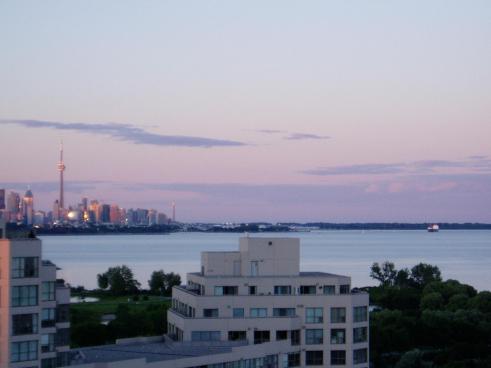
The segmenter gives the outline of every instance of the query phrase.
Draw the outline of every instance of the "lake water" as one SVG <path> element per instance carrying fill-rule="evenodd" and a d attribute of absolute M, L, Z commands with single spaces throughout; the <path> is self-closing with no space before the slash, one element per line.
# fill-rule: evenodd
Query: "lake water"
<path fill-rule="evenodd" d="M 430 263 L 440 267 L 444 279 L 451 278 L 470 284 L 479 290 L 491 290 L 491 231 L 476 231 L 444 230 L 437 233 L 429 233 L 425 231 L 318 231 L 302 233 L 263 233 L 253 236 L 292 237 L 299 237 L 301 242 L 301 269 L 305 271 L 322 271 L 352 276 L 352 286 L 375 285 L 369 276 L 372 262 L 389 260 L 395 263 L 397 268 L 410 267 L 420 262 Z M 244 234 L 218 233 L 175 233 L 167 235 L 42 236 L 44 257 L 56 263 L 61 269 L 60 274 L 70 285 L 83 285 L 89 288 L 97 287 L 96 276 L 111 266 L 126 264 L 133 270 L 137 278 L 145 287 L 152 271 L 162 269 L 166 272 L 177 272 L 183 277 L 186 273 L 200 271 L 200 251 L 232 251 L 238 249 L 238 238 Z"/>

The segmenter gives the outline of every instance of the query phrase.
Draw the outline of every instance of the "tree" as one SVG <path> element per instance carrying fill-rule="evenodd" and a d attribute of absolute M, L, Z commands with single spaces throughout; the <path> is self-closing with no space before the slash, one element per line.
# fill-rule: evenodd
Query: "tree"
<path fill-rule="evenodd" d="M 394 285 L 397 274 L 397 270 L 396 270 L 393 262 L 385 261 L 381 267 L 377 261 L 371 266 L 371 270 L 370 277 L 379 281 L 381 286 L 390 286 Z"/>
<path fill-rule="evenodd" d="M 105 289 L 109 288 L 109 291 L 114 295 L 126 295 L 131 294 L 137 292 L 140 285 L 138 281 L 134 277 L 132 270 L 126 265 L 121 265 L 123 266 L 118 266 L 109 268 L 105 273 L 97 275 L 98 282 L 100 289 Z"/>
<path fill-rule="evenodd" d="M 166 276 L 165 272 L 161 269 L 162 270 L 155 271 L 151 274 L 151 278 L 148 282 L 149 287 L 152 294 L 164 294 L 166 290 Z"/>
<path fill-rule="evenodd" d="M 181 284 L 181 279 L 180 275 L 172 272 L 166 274 L 163 270 L 159 270 L 153 272 L 149 281 L 148 282 L 150 289 L 153 294 L 164 295 L 171 295 L 172 291 L 172 287 Z"/>
<path fill-rule="evenodd" d="M 432 366 L 431 362 L 425 362 L 423 354 L 420 350 L 416 349 L 409 351 L 404 354 L 399 361 L 395 366 L 395 368 L 423 368 Z"/>
<path fill-rule="evenodd" d="M 177 286 L 181 284 L 181 279 L 180 275 L 172 272 L 165 275 L 165 294 L 167 295 L 171 295 L 173 286 Z"/>
<path fill-rule="evenodd" d="M 432 292 L 425 295 L 421 298 L 420 307 L 421 310 L 429 309 L 432 310 L 437 310 L 442 308 L 444 304 L 444 300 L 441 294 L 437 292 Z"/>
<path fill-rule="evenodd" d="M 428 264 L 423 263 L 419 263 L 411 269 L 411 279 L 415 286 L 422 288 L 431 282 L 436 281 L 442 281 L 441 274 L 439 267 Z"/>
<path fill-rule="evenodd" d="M 397 271 L 394 282 L 395 286 L 404 287 L 406 287 L 410 285 L 410 271 L 406 268 L 400 269 L 402 270 Z"/>
<path fill-rule="evenodd" d="M 470 302 L 471 306 L 484 313 L 490 314 L 491 316 L 491 292 L 489 291 L 482 291 L 472 298 Z"/>
<path fill-rule="evenodd" d="M 109 285 L 109 282 L 107 272 L 106 273 L 100 274 L 97 275 L 97 279 L 99 288 L 102 289 L 107 289 Z"/>

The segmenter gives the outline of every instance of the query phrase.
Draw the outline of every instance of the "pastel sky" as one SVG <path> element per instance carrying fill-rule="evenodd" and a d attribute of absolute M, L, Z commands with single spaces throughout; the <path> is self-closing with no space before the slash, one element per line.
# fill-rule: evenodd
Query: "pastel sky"
<path fill-rule="evenodd" d="M 58 141 L 64 139 L 68 203 L 76 204 L 82 195 L 127 207 L 150 207 L 169 212 L 171 201 L 176 200 L 178 219 L 185 221 L 468 221 L 491 222 L 491 1 L 478 1 L 249 1 L 44 1 L 4 0 L 0 4 L 0 187 L 23 192 L 31 184 L 37 209 L 49 209 L 57 196 Z"/>

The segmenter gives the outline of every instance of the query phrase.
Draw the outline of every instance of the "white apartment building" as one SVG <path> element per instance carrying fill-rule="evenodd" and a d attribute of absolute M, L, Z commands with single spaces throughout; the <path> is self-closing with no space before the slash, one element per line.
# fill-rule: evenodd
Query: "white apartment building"
<path fill-rule="evenodd" d="M 229 342 L 238 341 L 250 345 L 260 346 L 266 355 L 278 355 L 278 364 L 283 367 L 321 366 L 326 367 L 367 367 L 369 359 L 368 314 L 369 297 L 367 293 L 351 291 L 350 277 L 321 272 L 300 272 L 300 239 L 284 238 L 242 237 L 239 242 L 239 250 L 231 252 L 202 252 L 200 272 L 187 274 L 187 286 L 173 287 L 172 306 L 168 313 L 168 335 L 178 342 Z M 288 349 L 283 345 L 278 351 L 278 342 L 287 342 Z"/>
<path fill-rule="evenodd" d="M 69 317 L 70 290 L 61 280 L 57 281 L 56 277 L 57 267 L 49 261 L 42 261 L 42 242 L 27 230 L 7 232 L 5 224 L 0 222 L 0 368 L 49 368 L 68 365 L 69 361 L 70 328 Z"/>

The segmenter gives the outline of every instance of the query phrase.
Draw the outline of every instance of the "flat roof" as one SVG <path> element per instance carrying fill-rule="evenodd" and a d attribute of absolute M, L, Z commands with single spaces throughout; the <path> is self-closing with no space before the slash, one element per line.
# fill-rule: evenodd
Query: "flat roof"
<path fill-rule="evenodd" d="M 317 271 L 312 272 L 306 271 L 308 272 L 301 272 L 297 275 L 281 275 L 249 276 L 237 275 L 239 276 L 229 275 L 203 275 L 199 272 L 190 272 L 186 274 L 190 275 L 199 276 L 205 278 L 231 278 L 235 277 L 240 278 L 277 278 L 286 277 L 290 278 L 299 277 L 336 277 L 349 278 L 349 276 L 343 275 L 334 274 L 325 272 L 315 272 Z"/>
<path fill-rule="evenodd" d="M 239 341 L 235 342 L 222 341 L 216 342 L 169 342 L 161 341 L 159 342 L 144 342 L 125 344 L 119 344 L 105 345 L 85 348 L 73 349 L 72 352 L 77 352 L 75 359 L 72 361 L 72 365 L 83 364 L 112 362 L 135 359 L 145 358 L 147 362 L 151 362 L 186 358 L 225 353 L 232 352 L 232 347 L 248 345 L 244 342 Z"/>

